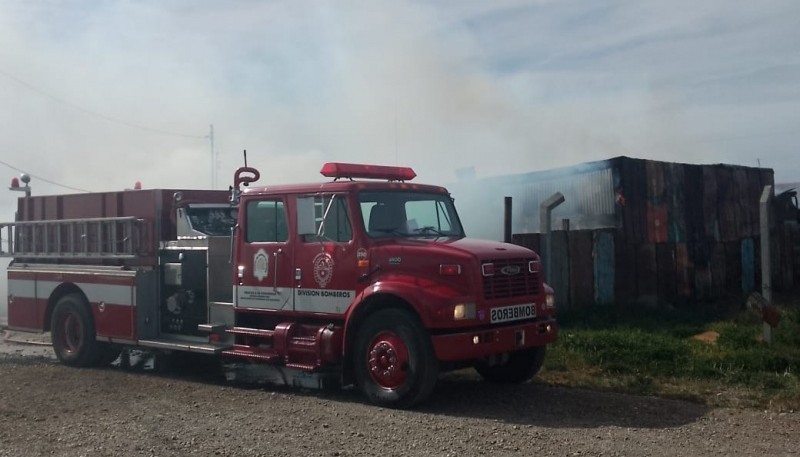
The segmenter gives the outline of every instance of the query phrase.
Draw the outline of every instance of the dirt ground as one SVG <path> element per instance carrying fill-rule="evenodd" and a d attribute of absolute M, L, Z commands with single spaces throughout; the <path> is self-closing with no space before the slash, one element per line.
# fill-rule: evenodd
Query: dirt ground
<path fill-rule="evenodd" d="M 186 373 L 167 375 L 132 369 L 76 369 L 62 366 L 53 359 L 50 346 L 17 343 L 24 340 L 46 343 L 46 337 L 31 338 L 23 334 L 12 334 L 0 343 L 0 456 L 173 456 L 196 455 L 225 456 L 502 456 L 528 455 L 589 456 L 757 455 L 800 456 L 800 415 L 747 410 L 709 409 L 699 404 L 655 398 L 550 387 L 533 383 L 509 387 L 491 385 L 463 372 L 443 376 L 431 401 L 412 411 L 387 410 L 366 404 L 357 390 L 316 391 L 250 384 L 229 384 L 216 378 Z"/>

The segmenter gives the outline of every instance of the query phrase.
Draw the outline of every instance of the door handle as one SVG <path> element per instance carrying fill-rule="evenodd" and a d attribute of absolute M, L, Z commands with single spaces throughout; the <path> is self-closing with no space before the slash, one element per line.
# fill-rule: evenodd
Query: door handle
<path fill-rule="evenodd" d="M 274 290 L 277 290 L 277 280 L 279 272 L 279 255 L 283 252 L 281 248 L 278 249 L 278 250 L 273 253 L 275 267 L 274 278 L 274 282 L 273 286 Z"/>

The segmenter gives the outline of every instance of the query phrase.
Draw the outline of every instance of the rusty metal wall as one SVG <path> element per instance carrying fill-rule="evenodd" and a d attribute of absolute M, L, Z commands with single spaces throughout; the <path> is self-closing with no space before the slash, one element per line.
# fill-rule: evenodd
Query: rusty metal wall
<path fill-rule="evenodd" d="M 562 307 L 577 307 L 608 303 L 626 303 L 669 304 L 735 302 L 755 289 L 760 283 L 758 209 L 758 199 L 763 186 L 773 183 L 773 170 L 731 165 L 690 165 L 620 157 L 608 160 L 606 166 L 567 175 L 563 173 L 555 178 L 524 186 L 523 201 L 549 196 L 553 192 L 573 189 L 572 205 L 563 208 L 574 215 L 588 212 L 616 214 L 617 225 L 589 226 L 589 230 L 582 230 L 576 219 L 572 219 L 568 230 L 562 230 L 556 214 L 553 250 L 554 267 L 553 284 Z M 800 230 L 794 225 L 776 225 L 774 283 L 778 289 L 789 290 L 800 283 L 800 263 L 792 253 L 800 248 Z M 515 226 L 514 242 L 536 249 L 542 241 L 535 230 L 525 230 L 524 224 L 518 222 Z"/>

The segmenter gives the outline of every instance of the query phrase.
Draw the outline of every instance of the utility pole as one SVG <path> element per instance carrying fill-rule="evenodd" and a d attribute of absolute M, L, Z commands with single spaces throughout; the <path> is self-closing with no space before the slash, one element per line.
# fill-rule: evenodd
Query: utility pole
<path fill-rule="evenodd" d="M 217 159 L 216 152 L 214 146 L 214 129 L 213 124 L 210 124 L 209 138 L 211 158 L 211 188 L 216 190 L 217 180 Z"/>

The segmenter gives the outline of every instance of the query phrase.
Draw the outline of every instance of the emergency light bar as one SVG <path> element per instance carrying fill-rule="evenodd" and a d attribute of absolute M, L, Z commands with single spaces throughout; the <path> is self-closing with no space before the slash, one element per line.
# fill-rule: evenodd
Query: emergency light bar
<path fill-rule="evenodd" d="M 320 172 L 323 176 L 337 179 L 342 178 L 356 178 L 379 179 L 385 179 L 391 181 L 405 181 L 412 180 L 416 175 L 413 169 L 409 167 L 386 166 L 344 163 L 325 163 Z"/>

